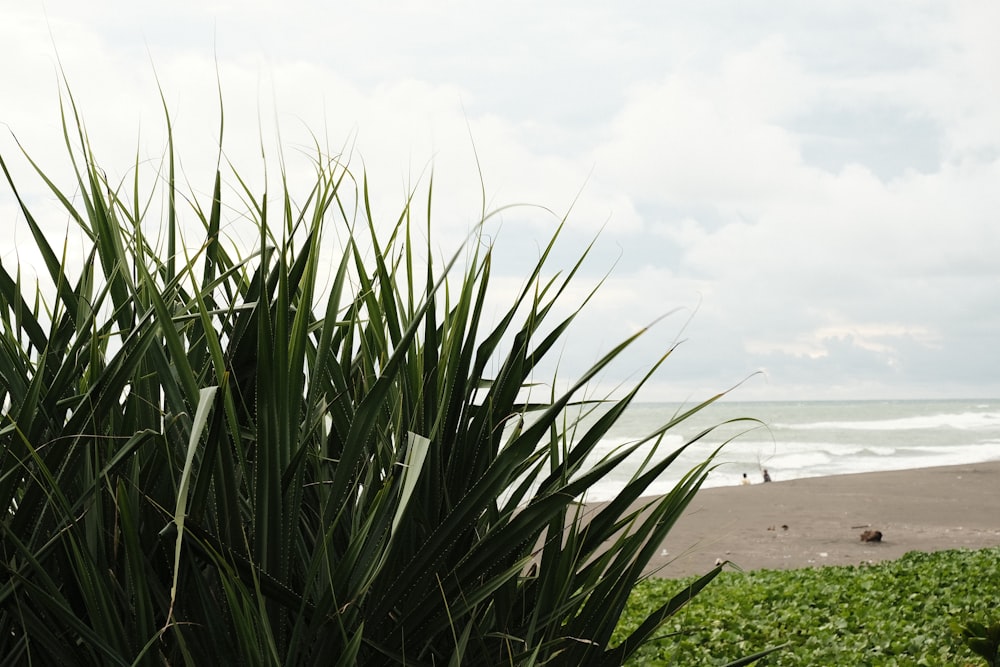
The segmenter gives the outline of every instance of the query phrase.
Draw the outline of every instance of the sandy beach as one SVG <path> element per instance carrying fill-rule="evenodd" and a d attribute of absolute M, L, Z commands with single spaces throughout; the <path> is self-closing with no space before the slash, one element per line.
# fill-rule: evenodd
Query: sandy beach
<path fill-rule="evenodd" d="M 893 472 L 866 473 L 763 483 L 758 479 L 748 486 L 703 489 L 699 492 L 651 562 L 648 572 L 672 578 L 704 573 L 720 559 L 730 561 L 739 569 L 786 569 L 832 565 L 855 565 L 895 559 L 912 550 L 931 552 L 944 549 L 1000 546 L 1000 462 L 984 463 Z M 864 542 L 859 538 L 865 530 L 881 531 L 882 542 Z"/>

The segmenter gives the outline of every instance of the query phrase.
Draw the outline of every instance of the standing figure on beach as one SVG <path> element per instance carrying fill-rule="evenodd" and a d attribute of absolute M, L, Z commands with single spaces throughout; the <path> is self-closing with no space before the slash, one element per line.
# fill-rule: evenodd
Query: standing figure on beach
<path fill-rule="evenodd" d="M 763 480 L 765 483 L 770 482 L 772 481 L 768 471 L 769 470 L 765 469 L 763 471 Z"/>
<path fill-rule="evenodd" d="M 743 475 L 741 481 L 741 485 L 750 485 L 751 483 L 746 473 L 743 473 Z"/>

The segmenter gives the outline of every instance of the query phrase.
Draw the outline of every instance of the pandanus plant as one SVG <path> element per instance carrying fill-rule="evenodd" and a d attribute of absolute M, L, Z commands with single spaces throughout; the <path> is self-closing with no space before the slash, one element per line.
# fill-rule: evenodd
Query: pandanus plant
<path fill-rule="evenodd" d="M 642 502 L 651 483 L 676 461 L 681 449 L 652 455 L 612 501 L 595 510 L 580 501 L 623 460 L 720 396 L 676 414 L 653 433 L 593 463 L 592 452 L 672 348 L 622 397 L 591 403 L 585 389 L 642 331 L 618 344 L 572 382 L 538 397 L 540 363 L 564 345 L 580 307 L 555 315 L 581 264 L 546 278 L 558 230 L 544 248 L 514 302 L 489 323 L 485 314 L 494 251 L 478 234 L 449 260 L 436 259 L 431 236 L 431 186 L 426 187 L 426 209 L 418 213 L 415 190 L 390 225 L 374 219 L 366 180 L 317 150 L 314 181 L 298 201 L 283 177 L 281 190 L 257 192 L 231 171 L 236 193 L 227 204 L 252 223 L 255 242 L 241 253 L 224 232 L 223 171 L 217 168 L 210 197 L 180 192 L 172 138 L 154 186 L 144 192 L 139 178 L 112 184 L 96 161 L 71 94 L 63 98 L 63 134 L 77 177 L 66 190 L 28 159 L 83 236 L 85 261 L 78 270 L 47 236 L 3 159 L 0 164 L 41 261 L 35 281 L 5 257 L 0 270 L 0 651 L 4 664 L 123 665 L 155 664 L 434 665 L 619 664 L 719 573 L 718 567 L 680 590 L 616 647 L 608 644 L 633 585 L 712 467 L 711 457 L 686 473 L 669 494 Z M 165 202 L 161 216 L 150 213 L 156 195 Z"/>

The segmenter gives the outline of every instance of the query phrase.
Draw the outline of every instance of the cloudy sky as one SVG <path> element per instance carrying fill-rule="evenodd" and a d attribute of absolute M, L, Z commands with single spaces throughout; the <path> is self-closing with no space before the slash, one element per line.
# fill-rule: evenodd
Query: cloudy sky
<path fill-rule="evenodd" d="M 100 161 L 111 173 L 126 174 L 136 159 L 160 159 L 164 135 L 157 76 L 172 116 L 183 168 L 197 194 L 209 190 L 218 136 L 218 84 L 222 88 L 226 125 L 223 148 L 242 175 L 259 169 L 262 142 L 295 152 L 316 136 L 335 153 L 347 146 L 354 169 L 363 165 L 371 180 L 376 210 L 392 218 L 406 193 L 434 170 L 435 232 L 443 245 L 455 244 L 479 213 L 481 192 L 476 154 L 489 206 L 528 202 L 550 208 L 556 216 L 525 208 L 506 212 L 496 232 L 498 288 L 518 286 L 562 213 L 570 216 L 557 261 L 565 267 L 598 234 L 598 242 L 578 285 L 582 293 L 611 271 L 562 356 L 565 369 L 579 368 L 615 342 L 669 312 L 604 381 L 637 373 L 677 338 L 686 339 L 644 395 L 651 399 L 687 399 L 725 388 L 762 369 L 735 393 L 738 399 L 1000 397 L 1000 8 L 995 2 L 614 2 L 320 2 L 189 1 L 129 3 L 24 0 L 0 9 L 0 149 L 39 211 L 52 211 L 51 228 L 64 234 L 66 221 L 22 165 L 13 136 L 57 179 L 68 174 L 59 121 L 58 55 Z M 6 185 L 0 191 L 0 259 L 7 265 L 31 260 L 21 219 Z"/>

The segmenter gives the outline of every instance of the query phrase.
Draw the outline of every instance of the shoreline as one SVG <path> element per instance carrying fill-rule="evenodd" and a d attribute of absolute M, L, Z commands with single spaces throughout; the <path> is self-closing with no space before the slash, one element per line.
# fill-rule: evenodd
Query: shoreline
<path fill-rule="evenodd" d="M 883 472 L 870 472 L 795 479 L 750 485 L 701 488 L 644 570 L 647 575 L 668 578 L 680 578 L 708 572 L 720 559 L 741 570 L 790 569 L 836 565 L 861 565 L 896 559 L 910 551 L 930 552 L 958 548 L 975 549 L 1000 546 L 1000 461 Z M 881 531 L 881 542 L 865 542 L 859 537 L 864 530 Z M 590 503 L 595 510 L 606 503 Z"/>

